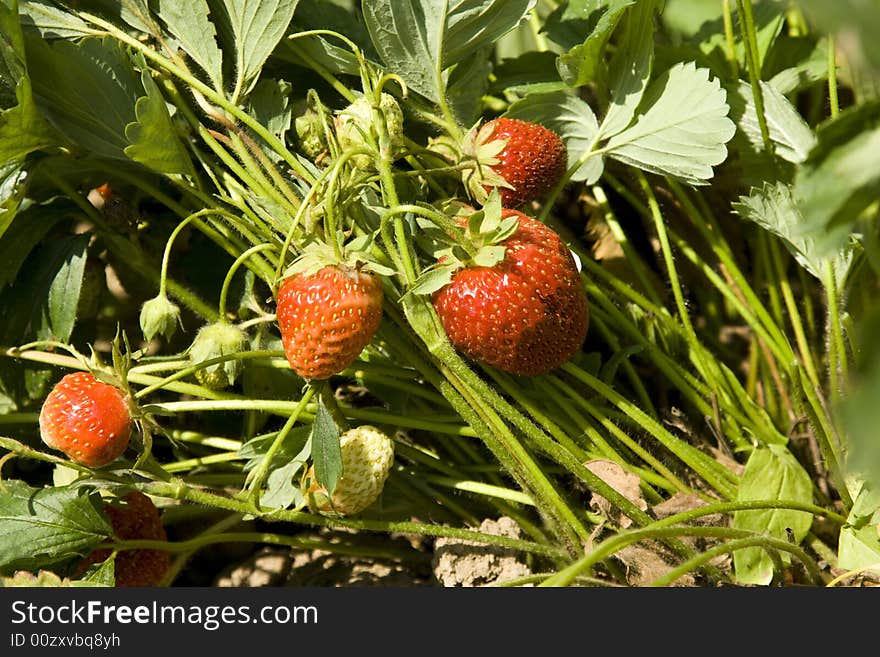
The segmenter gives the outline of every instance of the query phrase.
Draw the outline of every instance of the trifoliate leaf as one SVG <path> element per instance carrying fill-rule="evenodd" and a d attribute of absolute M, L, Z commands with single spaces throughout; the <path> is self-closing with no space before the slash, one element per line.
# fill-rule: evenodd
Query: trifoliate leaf
<path fill-rule="evenodd" d="M 677 64 L 656 79 L 648 88 L 642 103 L 643 111 L 629 128 L 611 138 L 605 147 L 607 155 L 630 165 L 658 174 L 674 176 L 694 185 L 702 184 L 714 175 L 712 167 L 724 161 L 727 155 L 726 143 L 731 139 L 735 131 L 735 124 L 727 117 L 729 108 L 726 102 L 726 93 L 717 79 L 710 79 L 710 71 L 691 62 Z"/>

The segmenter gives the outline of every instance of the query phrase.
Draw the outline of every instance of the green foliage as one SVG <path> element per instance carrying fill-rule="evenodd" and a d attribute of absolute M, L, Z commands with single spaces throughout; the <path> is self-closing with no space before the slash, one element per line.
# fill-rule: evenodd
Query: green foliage
<path fill-rule="evenodd" d="M 435 103 L 445 100 L 450 68 L 467 58 L 470 54 L 491 43 L 515 27 L 535 4 L 535 0 L 458 0 L 447 4 L 423 0 L 378 0 L 364 5 L 364 18 L 374 46 L 389 70 L 401 76 L 409 88 Z"/>
<path fill-rule="evenodd" d="M 621 531 L 643 531 L 639 551 L 664 541 L 664 558 L 689 564 L 695 585 L 821 583 L 839 569 L 877 571 L 880 361 L 870 317 L 878 312 L 880 111 L 874 3 L 776 2 L 752 2 L 753 19 L 716 0 L 568 0 L 550 4 L 527 0 L 184 0 L 94 0 L 78 3 L 8 0 L 0 4 L 0 415 L 5 469 L 0 501 L 0 570 L 63 568 L 110 536 L 97 491 L 133 483 L 156 498 L 174 497 L 180 541 L 230 531 L 229 521 L 201 523 L 217 510 L 273 523 L 288 538 L 304 520 L 306 472 L 332 493 L 343 475 L 339 433 L 351 425 L 375 424 L 394 437 L 397 453 L 389 492 L 363 512 L 370 520 L 332 549 L 363 552 L 362 532 L 409 529 L 425 536 L 445 535 L 509 514 L 527 537 L 518 542 L 540 582 L 638 584 Z M 590 306 L 590 329 L 582 350 L 559 368 L 541 377 L 514 377 L 456 352 L 430 300 L 463 264 L 496 266 L 517 221 L 502 218 L 499 195 L 480 195 L 501 141 L 478 153 L 473 131 L 498 115 L 536 122 L 558 133 L 567 149 L 568 171 L 546 197 L 518 209 L 556 229 L 575 257 Z M 379 331 L 350 367 L 312 389 L 289 369 L 274 308 L 280 282 L 290 271 L 317 265 L 319 257 L 372 270 L 381 280 L 384 299 Z M 39 488 L 59 459 L 40 450 L 37 412 L 50 382 L 65 370 L 111 365 L 131 396 L 143 459 Z M 698 497 L 764 506 L 707 516 L 716 552 L 730 548 L 733 567 L 698 561 L 704 544 L 658 523 L 663 506 Z M 107 274 L 110 292 L 99 315 L 78 311 L 87 254 Z M 639 486 L 601 479 L 582 464 L 601 459 L 619 464 Z M 113 558 L 88 570 L 82 583 L 113 586 Z M 221 288 L 231 260 L 244 269 L 243 286 Z M 45 572 L 13 583 L 68 584 Z M 339 307 L 331 321 L 357 324 L 351 308 Z M 424 559 L 427 542 L 402 556 Z M 369 106 L 381 86 L 383 112 Z M 830 521 L 808 534 L 823 510 Z M 470 530 L 490 544 L 500 537 Z"/>
<path fill-rule="evenodd" d="M 742 476 L 737 497 L 738 501 L 764 500 L 787 501 L 806 503 L 812 502 L 812 483 L 809 475 L 789 451 L 779 445 L 771 445 L 765 448 L 755 449 L 750 456 Z M 738 529 L 746 529 L 768 534 L 780 538 L 786 538 L 789 532 L 795 545 L 803 540 L 813 523 L 810 513 L 784 509 L 738 511 L 734 513 L 733 526 Z M 764 548 L 752 547 L 734 552 L 734 561 L 737 580 L 744 584 L 769 584 L 773 576 L 773 562 Z M 790 555 L 781 552 L 780 557 L 784 563 L 790 563 Z"/>
<path fill-rule="evenodd" d="M 3 482 L 4 492 L 0 497 L 0 569 L 8 573 L 16 569 L 29 569 L 40 566 L 45 567 L 62 562 L 76 555 L 83 556 L 112 534 L 112 529 L 89 495 L 81 489 L 66 487 L 35 488 L 22 481 L 8 480 Z"/>
<path fill-rule="evenodd" d="M 336 485 L 343 472 L 342 454 L 339 441 L 341 432 L 331 413 L 326 407 L 323 396 L 319 396 L 317 410 L 310 438 L 311 454 L 314 464 L 317 483 L 325 489 L 330 496 L 335 491 Z"/>

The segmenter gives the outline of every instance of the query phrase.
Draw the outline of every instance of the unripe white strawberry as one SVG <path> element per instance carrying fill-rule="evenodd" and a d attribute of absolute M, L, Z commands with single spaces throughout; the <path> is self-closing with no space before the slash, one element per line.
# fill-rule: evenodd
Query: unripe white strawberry
<path fill-rule="evenodd" d="M 394 459 L 394 449 L 392 440 L 378 428 L 368 425 L 363 425 L 345 432 L 340 437 L 343 471 L 332 496 L 328 496 L 326 490 L 315 483 L 314 468 L 310 468 L 304 480 L 309 507 L 314 512 L 347 515 L 357 514 L 371 505 L 380 496 Z"/>

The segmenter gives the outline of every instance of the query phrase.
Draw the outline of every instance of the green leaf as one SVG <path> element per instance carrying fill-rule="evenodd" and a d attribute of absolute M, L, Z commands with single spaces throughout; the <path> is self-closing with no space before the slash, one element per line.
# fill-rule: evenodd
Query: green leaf
<path fill-rule="evenodd" d="M 0 2 L 0 109 L 8 108 L 18 103 L 17 94 L 18 81 L 26 74 L 24 44 L 18 15 L 14 7 L 8 7 Z"/>
<path fill-rule="evenodd" d="M 626 9 L 631 5 L 635 4 L 634 0 L 576 0 L 565 4 L 551 14 L 546 21 L 546 31 L 549 38 L 570 49 L 558 57 L 556 64 L 560 77 L 570 86 L 575 87 L 584 85 L 594 81 L 599 75 L 604 63 L 602 58 L 607 41 L 616 28 Z M 578 40 L 575 44 L 571 43 L 574 39 Z"/>
<path fill-rule="evenodd" d="M 143 87 L 126 54 L 117 42 L 108 38 L 104 40 L 89 38 L 77 43 L 62 41 L 49 45 L 41 40 L 29 38 L 27 42 L 28 50 L 28 68 L 34 84 L 34 97 L 42 113 L 54 127 L 78 146 L 103 157 L 127 160 L 124 150 L 129 143 L 126 134 L 126 127 L 137 120 L 135 104 L 143 92 Z"/>
<path fill-rule="evenodd" d="M 147 94 L 138 99 L 135 105 L 136 121 L 128 124 L 125 129 L 125 136 L 131 143 L 123 149 L 127 156 L 161 174 L 193 174 L 193 166 L 176 132 L 164 99 L 148 71 L 144 70 L 140 78 Z"/>
<path fill-rule="evenodd" d="M 40 114 L 33 100 L 30 79 L 22 76 L 16 88 L 16 94 L 19 104 L 0 113 L 0 161 L 5 162 L 21 161 L 27 154 L 59 144 L 58 136 Z"/>
<path fill-rule="evenodd" d="M 726 93 L 717 79 L 709 79 L 709 69 L 698 68 L 692 63 L 679 63 L 657 78 L 648 88 L 643 101 L 643 111 L 632 126 L 610 139 L 605 148 L 609 156 L 636 167 L 663 175 L 671 175 L 694 185 L 702 184 L 713 175 L 712 167 L 724 161 L 727 155 L 726 143 L 734 135 L 735 125 L 727 116 Z"/>
<path fill-rule="evenodd" d="M 654 1 L 643 1 L 628 9 L 625 19 L 623 35 L 619 44 L 617 53 L 611 62 L 609 74 L 610 82 L 610 104 L 598 132 L 604 138 L 611 137 L 626 128 L 631 122 L 645 92 L 652 69 L 654 46 Z"/>
<path fill-rule="evenodd" d="M 517 26 L 534 6 L 536 0 L 373 0 L 363 4 L 363 15 L 374 46 L 389 70 L 401 76 L 409 88 L 437 104 L 446 95 L 448 68 L 464 60 L 477 51 L 492 44 L 502 36 Z"/>
<path fill-rule="evenodd" d="M 789 162 L 802 163 L 816 142 L 816 138 L 809 126 L 789 100 L 771 84 L 761 80 L 761 86 L 764 103 L 764 114 L 775 155 Z M 749 148 L 756 153 L 764 153 L 764 145 L 751 87 L 748 82 L 740 81 L 729 95 L 730 113 L 738 128 L 738 135 L 745 139 Z"/>
<path fill-rule="evenodd" d="M 327 409 L 321 396 L 319 396 L 317 410 L 311 434 L 311 456 L 313 461 L 317 483 L 325 488 L 330 496 L 334 492 L 339 478 L 343 473 L 343 465 L 340 444 L 340 434 L 339 429 L 331 414 Z"/>
<path fill-rule="evenodd" d="M 497 94 L 508 93 L 518 94 L 524 96 L 534 93 L 541 93 L 540 88 L 547 92 L 567 89 L 555 69 L 557 54 L 550 52 L 529 51 L 515 57 L 505 59 L 495 66 L 489 88 L 489 92 Z"/>
<path fill-rule="evenodd" d="M 827 78 L 828 70 L 828 38 L 819 38 L 819 35 L 795 36 L 783 33 L 775 41 L 764 62 L 762 76 L 781 94 L 790 94 L 807 88 L 816 83 Z"/>
<path fill-rule="evenodd" d="M 585 181 L 588 185 L 596 182 L 603 172 L 603 161 L 601 155 L 591 155 L 592 151 L 595 147 L 598 133 L 598 123 L 593 111 L 586 102 L 568 92 L 553 92 L 542 94 L 532 94 L 510 106 L 505 116 L 539 123 L 559 134 L 567 147 L 569 168 L 574 170 L 570 180 L 577 181 Z"/>
<path fill-rule="evenodd" d="M 311 446 L 309 439 L 312 431 L 311 427 L 302 426 L 294 428 L 288 432 L 275 454 L 270 467 L 270 471 L 281 466 L 297 456 L 301 451 L 307 448 L 307 456 L 310 452 Z M 244 469 L 247 473 L 260 464 L 270 447 L 276 439 L 278 431 L 257 436 L 243 444 L 238 452 L 241 457 L 249 460 L 244 464 Z"/>
<path fill-rule="evenodd" d="M 157 34 L 159 30 L 148 7 L 154 0 L 105 0 L 88 0 L 89 4 L 94 6 L 97 13 L 112 16 L 114 20 L 119 19 L 136 30 L 151 35 Z"/>
<path fill-rule="evenodd" d="M 50 285 L 48 296 L 48 311 L 49 325 L 53 334 L 64 340 L 69 339 L 76 321 L 76 314 L 87 256 L 87 250 L 91 235 L 86 232 L 61 241 L 67 248 L 62 252 L 63 256 L 59 268 Z"/>
<path fill-rule="evenodd" d="M 431 268 L 424 271 L 407 294 L 410 295 L 429 295 L 436 291 L 441 289 L 451 282 L 454 273 L 460 266 L 456 264 L 447 264 Z"/>
<path fill-rule="evenodd" d="M 115 553 L 111 553 L 111 556 L 106 559 L 102 562 L 88 567 L 84 574 L 71 584 L 75 586 L 82 586 L 111 587 L 115 586 Z"/>
<path fill-rule="evenodd" d="M 249 97 L 251 112 L 253 116 L 284 144 L 286 140 L 286 134 L 292 125 L 292 108 L 290 102 L 292 91 L 292 85 L 284 80 L 265 78 L 259 81 L 255 86 Z"/>
<path fill-rule="evenodd" d="M 33 251 L 22 268 L 16 284 L 0 293 L 0 307 L 16 307 L 16 312 L 8 316 L 0 327 L 0 344 L 18 344 L 27 339 L 68 340 L 73 328 L 84 266 L 85 252 L 89 238 L 89 234 L 80 234 L 56 239 Z"/>
<path fill-rule="evenodd" d="M 818 231 L 824 229 L 825 233 L 819 241 L 821 245 L 831 247 L 841 244 L 847 239 L 851 227 L 862 211 L 875 202 L 880 194 L 880 158 L 876 157 L 880 149 L 880 99 L 841 112 L 836 118 L 820 126 L 817 132 L 818 141 L 797 173 L 795 179 L 795 195 L 805 221 L 805 230 Z"/>
<path fill-rule="evenodd" d="M 14 281 L 22 265 L 30 253 L 56 223 L 67 217 L 67 213 L 52 206 L 40 205 L 33 205 L 18 213 L 16 220 L 5 233 L 0 230 L 0 262 L 4 263 L 0 271 L 0 288 L 10 284 Z M 2 215 L 0 215 L 0 226 L 2 226 Z"/>
<path fill-rule="evenodd" d="M 876 490 L 880 490 L 880 443 L 877 439 L 877 428 L 880 424 L 880 345 L 876 339 L 880 329 L 880 306 L 875 301 L 857 326 L 856 345 L 854 353 L 856 367 L 847 383 L 846 393 L 836 409 L 843 424 L 849 445 L 847 469 L 851 475 L 863 479 Z"/>
<path fill-rule="evenodd" d="M 223 0 L 234 39 L 234 46 L 236 83 L 233 99 L 250 91 L 261 71 L 264 64 L 280 41 L 286 34 L 297 5 L 297 0 Z"/>
<path fill-rule="evenodd" d="M 49 566 L 77 555 L 84 556 L 97 545 L 112 535 L 112 529 L 108 522 L 90 498 L 82 493 L 82 489 L 65 487 L 55 488 L 34 488 L 22 481 L 5 480 L 0 495 L 0 569 L 32 569 Z"/>
<path fill-rule="evenodd" d="M 748 197 L 742 196 L 738 203 L 733 203 L 733 209 L 742 217 L 757 224 L 780 238 L 799 264 L 821 281 L 828 283 L 828 264 L 833 267 L 836 280 L 842 282 L 845 278 L 852 263 L 853 252 L 848 244 L 834 252 L 819 249 L 815 239 L 803 230 L 804 220 L 793 196 L 791 188 L 782 182 L 764 184 L 762 188 L 753 190 Z"/>
<path fill-rule="evenodd" d="M 217 36 L 215 27 L 209 16 L 210 12 L 207 0 L 157 0 L 156 13 L 162 20 L 170 33 L 174 36 L 181 47 L 208 75 L 216 90 L 223 91 L 222 59 L 222 53 L 217 44 Z"/>
<path fill-rule="evenodd" d="M 880 484 L 864 482 L 860 487 L 846 523 L 841 530 L 838 546 L 838 568 L 850 570 L 858 570 L 865 569 L 880 576 Z"/>
<path fill-rule="evenodd" d="M 737 500 L 742 502 L 760 500 L 812 503 L 812 483 L 809 475 L 786 447 L 779 445 L 756 448 L 750 456 L 741 479 Z M 733 521 L 733 528 L 747 530 L 785 540 L 789 529 L 796 543 L 801 543 L 812 525 L 812 515 L 807 512 L 784 509 L 735 511 Z M 742 584 L 766 585 L 771 582 L 773 562 L 762 547 L 751 547 L 734 552 L 734 563 L 736 578 Z M 791 563 L 790 553 L 779 553 L 784 564 Z"/>
<path fill-rule="evenodd" d="M 24 200 L 26 185 L 24 184 L 25 174 L 18 162 L 12 160 L 7 162 L 5 166 L 0 166 L 0 262 L 13 263 L 10 268 L 8 264 L 0 275 L 0 289 L 14 274 L 9 274 L 5 271 L 13 267 L 17 270 L 20 261 L 16 266 L 11 253 L 5 258 L 3 257 L 4 243 L 2 239 L 12 224 L 14 219 L 19 216 L 21 207 Z"/>
<path fill-rule="evenodd" d="M 303 496 L 299 486 L 294 483 L 294 478 L 307 462 L 311 449 L 311 445 L 307 440 L 306 443 L 298 453 L 287 463 L 270 471 L 266 483 L 266 488 L 260 499 L 261 506 L 269 508 L 276 508 L 285 509 L 300 501 Z"/>
<path fill-rule="evenodd" d="M 454 115 L 461 125 L 473 125 L 478 118 L 481 105 L 481 101 L 489 86 L 489 79 L 492 69 L 488 49 L 482 49 L 455 66 L 449 75 L 447 96 Z"/>
<path fill-rule="evenodd" d="M 25 0 L 20 3 L 20 8 L 22 27 L 27 30 L 38 33 L 42 39 L 73 39 L 100 34 L 77 16 L 56 6 L 45 0 Z"/>
<path fill-rule="evenodd" d="M 31 82 L 27 75 L 24 38 L 14 2 L 12 9 L 0 3 L 0 162 L 12 162 L 20 160 L 30 153 L 57 143 L 58 137 L 40 115 L 33 100 Z M 4 231 L 0 223 L 0 235 Z"/>

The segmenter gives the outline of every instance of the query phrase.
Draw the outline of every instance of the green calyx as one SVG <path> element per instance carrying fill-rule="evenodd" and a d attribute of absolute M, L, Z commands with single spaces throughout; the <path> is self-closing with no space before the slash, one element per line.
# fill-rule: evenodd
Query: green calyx
<path fill-rule="evenodd" d="M 336 134 L 340 146 L 343 151 L 352 149 L 365 148 L 376 153 L 375 156 L 360 154 L 351 157 L 355 167 L 368 171 L 375 170 L 374 158 L 379 157 L 387 157 L 393 160 L 401 155 L 404 148 L 403 113 L 396 99 L 390 94 L 382 92 L 378 103 L 373 102 L 368 96 L 361 96 L 338 114 L 335 120 Z M 380 121 L 384 123 L 384 131 L 380 125 Z"/>
<path fill-rule="evenodd" d="M 356 238 L 343 245 L 338 253 L 328 244 L 314 239 L 304 246 L 300 255 L 283 272 L 282 279 L 297 274 L 309 276 L 316 273 L 326 266 L 334 266 L 356 270 L 370 271 L 379 275 L 386 276 L 394 275 L 395 271 L 378 260 L 374 254 L 375 235 L 371 233 Z M 337 236 L 341 242 L 343 236 Z"/>
<path fill-rule="evenodd" d="M 308 91 L 304 111 L 294 119 L 294 128 L 297 138 L 299 149 L 305 156 L 313 160 L 317 159 L 329 150 L 327 134 L 332 121 L 329 111 L 319 100 L 317 94 L 313 89 Z"/>
<path fill-rule="evenodd" d="M 478 122 L 459 140 L 445 134 L 430 141 L 429 148 L 457 166 L 462 166 L 460 175 L 462 183 L 469 197 L 480 205 L 487 203 L 492 188 L 514 188 L 493 168 L 501 163 L 499 156 L 507 145 L 507 139 L 493 139 L 494 128 L 489 122 L 480 127 Z"/>
<path fill-rule="evenodd" d="M 482 209 L 475 211 L 471 208 L 464 206 L 458 210 L 456 223 L 462 228 L 446 239 L 439 240 L 434 253 L 437 263 L 424 271 L 409 292 L 411 294 L 430 294 L 442 288 L 450 282 L 457 271 L 469 267 L 492 267 L 503 261 L 506 251 L 504 242 L 516 233 L 519 224 L 517 214 L 503 217 L 500 196 L 496 189 L 492 189 Z"/>
<path fill-rule="evenodd" d="M 145 302 L 141 308 L 139 320 L 141 329 L 145 339 L 150 342 L 156 335 L 162 335 L 166 340 L 172 337 L 181 323 L 179 307 L 163 294 L 159 295 Z"/>

